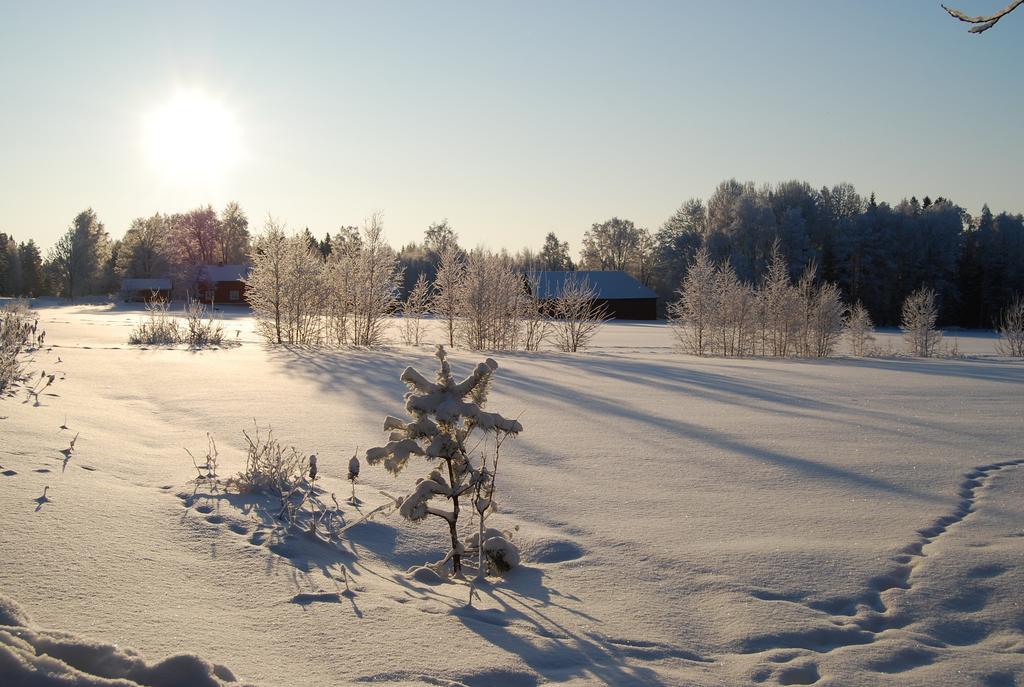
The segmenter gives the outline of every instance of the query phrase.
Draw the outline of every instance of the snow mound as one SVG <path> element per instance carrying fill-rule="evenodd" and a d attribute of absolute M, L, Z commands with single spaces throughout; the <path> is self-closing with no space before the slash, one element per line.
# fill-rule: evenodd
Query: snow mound
<path fill-rule="evenodd" d="M 173 687 L 181 684 L 199 687 L 212 687 L 235 682 L 235 677 L 228 668 L 213 664 L 195 655 L 175 655 L 150 665 L 133 651 L 79 637 L 70 633 L 32 628 L 28 617 L 18 604 L 7 597 L 0 595 L 0 674 L 6 687 L 139 687 Z"/>
<path fill-rule="evenodd" d="M 421 583 L 433 586 L 443 584 L 446 580 L 439 575 L 434 569 L 426 566 L 418 566 L 411 569 L 408 573 L 409 577 Z"/>
<path fill-rule="evenodd" d="M 533 542 L 526 551 L 526 558 L 531 562 L 544 564 L 565 562 L 581 558 L 585 552 L 579 545 L 569 540 L 552 537 L 544 537 Z"/>

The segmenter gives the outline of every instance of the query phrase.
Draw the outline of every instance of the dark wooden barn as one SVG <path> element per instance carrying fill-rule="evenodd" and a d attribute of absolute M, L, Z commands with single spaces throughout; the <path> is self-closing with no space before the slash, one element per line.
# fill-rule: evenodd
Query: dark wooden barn
<path fill-rule="evenodd" d="M 548 271 L 538 273 L 527 281 L 533 281 L 536 285 L 538 298 L 545 301 L 553 301 L 561 293 L 564 286 L 572 280 L 586 283 L 596 292 L 596 303 L 603 304 L 610 318 L 624 320 L 657 320 L 657 294 L 630 275 L 621 271 Z"/>
<path fill-rule="evenodd" d="M 245 304 L 245 284 L 244 280 L 248 277 L 251 267 L 247 265 L 204 265 L 199 270 L 196 281 L 199 298 L 202 302 L 217 304 Z"/>
<path fill-rule="evenodd" d="M 170 278 L 127 278 L 122 281 L 121 290 L 121 296 L 125 302 L 148 302 L 152 300 L 170 301 L 172 284 Z"/>

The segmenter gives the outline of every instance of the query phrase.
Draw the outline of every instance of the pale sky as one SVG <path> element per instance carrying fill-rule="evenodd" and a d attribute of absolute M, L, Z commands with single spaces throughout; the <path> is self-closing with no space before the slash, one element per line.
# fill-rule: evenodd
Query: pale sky
<path fill-rule="evenodd" d="M 975 214 L 986 201 L 996 210 L 1023 211 L 1024 9 L 979 37 L 945 15 L 937 0 L 765 0 L 642 2 L 32 2 L 0 0 L 0 229 L 49 248 L 77 212 L 91 205 L 116 239 L 134 217 L 237 200 L 258 229 L 269 213 L 296 229 L 308 226 L 318 237 L 381 209 L 392 245 L 418 240 L 429 223 L 447 217 L 465 245 L 535 249 L 552 229 L 577 252 L 582 235 L 594 223 L 618 215 L 655 230 L 687 197 L 706 197 L 726 177 L 769 183 L 796 177 L 818 187 L 846 181 L 891 203 L 912 195 L 947 196 Z M 952 0 L 967 12 L 988 13 L 1005 0 Z"/>

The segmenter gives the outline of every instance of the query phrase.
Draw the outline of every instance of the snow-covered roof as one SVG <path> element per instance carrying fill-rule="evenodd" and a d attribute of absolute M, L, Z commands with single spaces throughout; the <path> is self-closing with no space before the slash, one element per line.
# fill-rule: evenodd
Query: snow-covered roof
<path fill-rule="evenodd" d="M 139 291 L 152 291 L 167 290 L 171 289 L 171 280 L 168 278 L 127 278 L 122 281 L 122 290 L 130 292 Z"/>
<path fill-rule="evenodd" d="M 657 294 L 630 275 L 622 271 L 546 271 L 536 273 L 537 295 L 540 299 L 555 299 L 562 291 L 567 280 L 573 279 L 585 282 L 596 291 L 598 299 L 642 299 L 657 298 Z"/>
<path fill-rule="evenodd" d="M 201 268 L 199 277 L 213 283 L 233 281 L 241 281 L 247 278 L 252 267 L 248 265 L 205 265 Z"/>

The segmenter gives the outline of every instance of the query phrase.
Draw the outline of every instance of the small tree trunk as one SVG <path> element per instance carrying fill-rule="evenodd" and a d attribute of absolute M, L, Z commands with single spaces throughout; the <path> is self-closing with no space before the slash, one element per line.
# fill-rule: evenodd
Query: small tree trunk
<path fill-rule="evenodd" d="M 457 529 L 457 522 L 459 515 L 459 498 L 454 493 L 450 496 L 453 505 L 452 510 L 453 516 L 449 523 L 452 548 L 453 575 L 461 575 L 462 568 L 461 561 L 461 554 L 458 553 L 459 545 Z M 449 484 L 453 492 L 456 488 L 454 476 L 454 472 L 451 459 L 446 459 L 449 475 Z"/>

